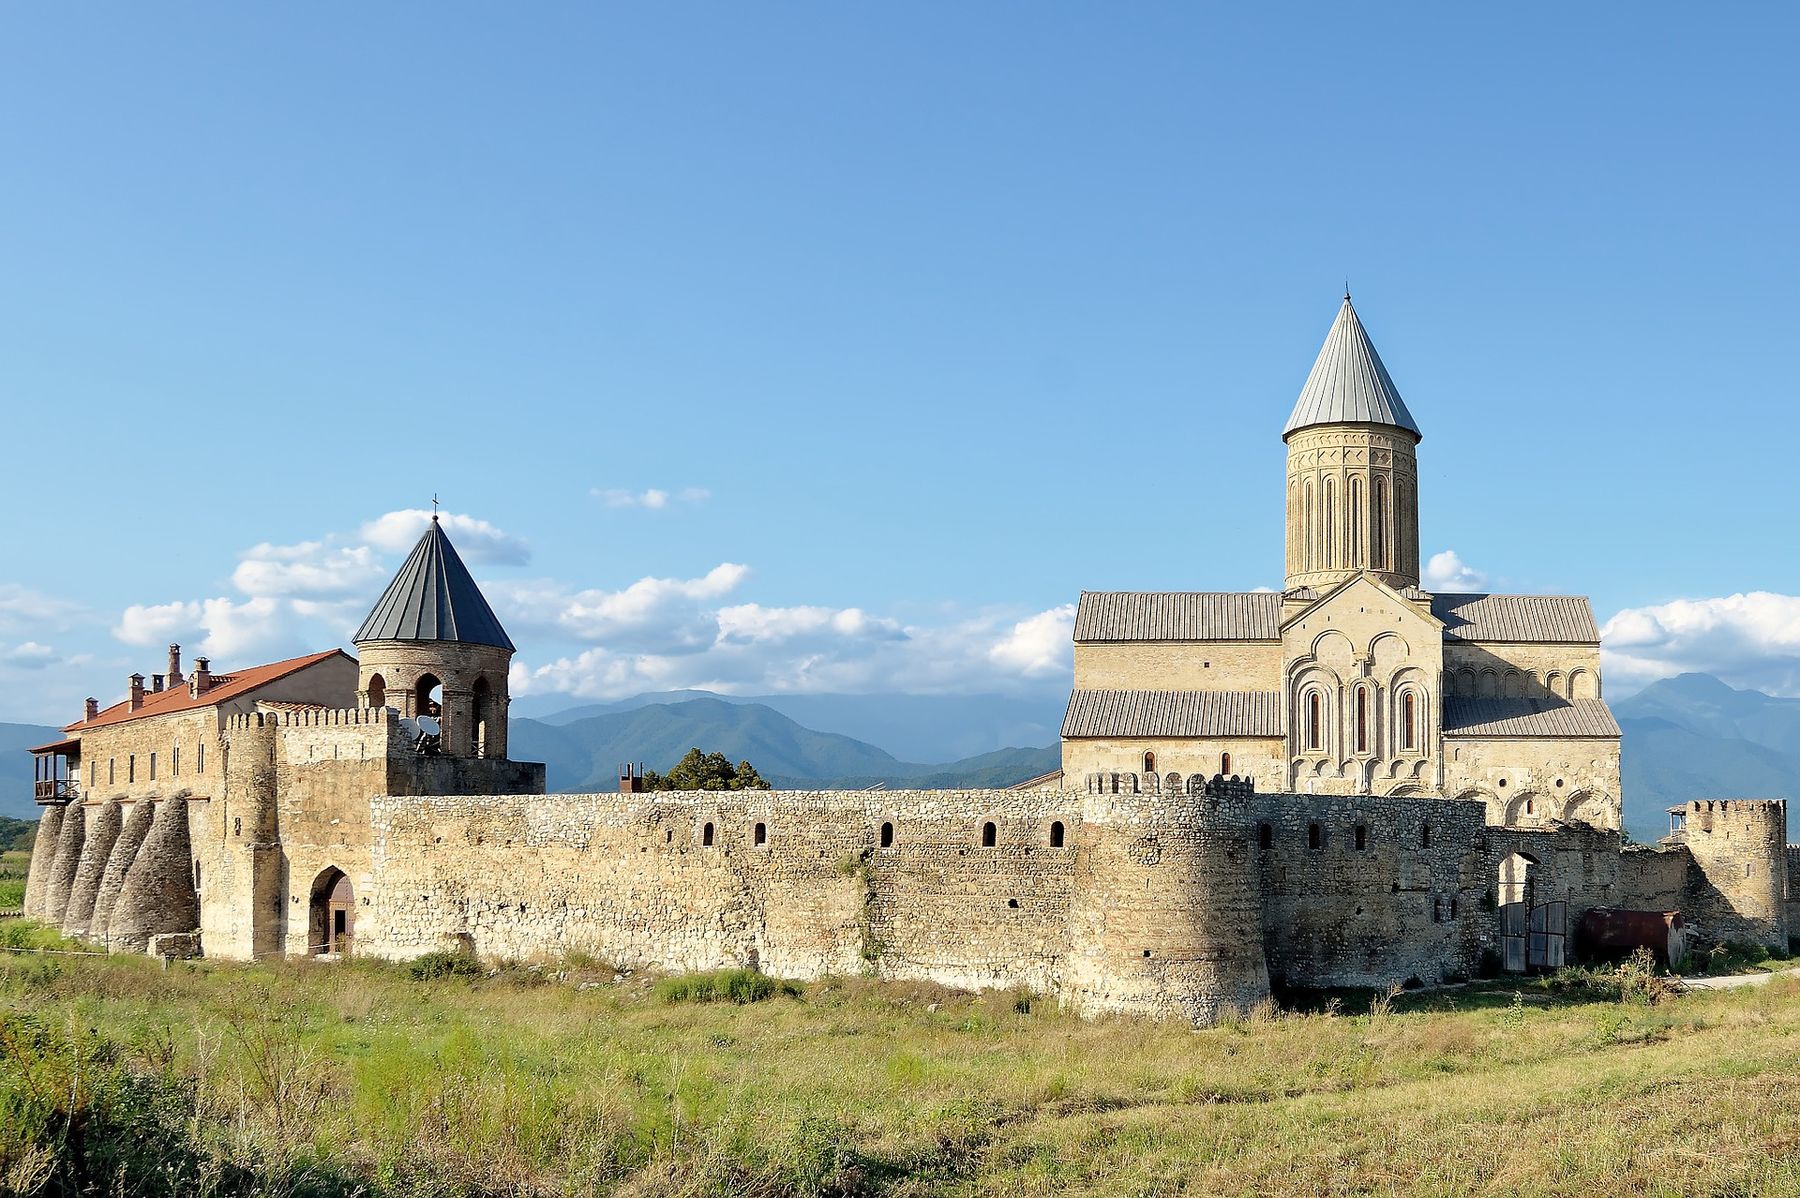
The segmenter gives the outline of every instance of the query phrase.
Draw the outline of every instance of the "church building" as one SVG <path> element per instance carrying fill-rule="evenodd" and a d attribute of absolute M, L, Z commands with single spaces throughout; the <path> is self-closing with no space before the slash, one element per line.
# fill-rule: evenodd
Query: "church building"
<path fill-rule="evenodd" d="M 1490 824 L 1523 827 L 1578 821 L 1609 830 L 1621 826 L 1620 729 L 1602 697 L 1599 634 L 1588 599 L 1582 596 L 1427 593 L 1420 585 L 1418 448 L 1423 435 L 1346 296 L 1281 435 L 1287 446 L 1285 584 L 1280 592 L 1083 592 L 1074 629 L 1074 685 L 1063 728 L 1063 777 L 1072 786 L 1092 774 L 1115 775 L 1140 791 L 1168 791 L 1195 774 L 1249 777 L 1260 791 L 1352 795 L 1435 796 L 1482 800 Z"/>

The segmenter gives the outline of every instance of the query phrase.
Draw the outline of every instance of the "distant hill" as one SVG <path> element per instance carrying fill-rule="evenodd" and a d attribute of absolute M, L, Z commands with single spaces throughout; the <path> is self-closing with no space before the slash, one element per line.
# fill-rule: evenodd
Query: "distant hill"
<path fill-rule="evenodd" d="M 62 731 L 57 727 L 8 723 L 0 723 L 0 816 L 36 820 L 40 811 L 33 797 L 33 758 L 23 750 L 60 739 Z"/>
<path fill-rule="evenodd" d="M 512 703 L 513 716 L 529 715 L 550 725 L 565 726 L 580 720 L 653 705 L 668 705 L 701 698 L 770 708 L 806 728 L 846 736 L 878 746 L 904 760 L 941 762 L 973 757 L 1010 746 L 1048 744 L 1058 740 L 1067 694 L 1030 699 L 998 695 L 830 694 L 727 696 L 703 691 L 689 690 L 646 694 L 613 702 L 569 705 L 566 697 L 535 696 Z"/>
<path fill-rule="evenodd" d="M 904 762 L 880 747 L 840 734 L 812 730 L 766 705 L 710 697 L 648 704 L 581 717 L 559 725 L 535 719 L 513 719 L 510 729 L 509 757 L 545 761 L 550 790 L 614 790 L 621 762 L 636 761 L 664 771 L 692 746 L 723 753 L 734 760 L 749 759 L 763 776 L 778 785 L 796 787 L 891 785 L 964 786 L 1008 785 L 1054 768 L 1060 759 L 1060 748 L 1006 748 L 942 764 Z"/>
<path fill-rule="evenodd" d="M 1638 694 L 1612 704 L 1623 733 L 1624 823 L 1640 839 L 1656 839 L 1668 832 L 1667 807 L 1702 797 L 1800 797 L 1800 700 L 1772 697 L 1757 691 L 1736 689 L 1707 674 L 1685 674 L 1653 683 Z M 1800 839 L 1800 827 L 1790 826 L 1790 839 Z"/>

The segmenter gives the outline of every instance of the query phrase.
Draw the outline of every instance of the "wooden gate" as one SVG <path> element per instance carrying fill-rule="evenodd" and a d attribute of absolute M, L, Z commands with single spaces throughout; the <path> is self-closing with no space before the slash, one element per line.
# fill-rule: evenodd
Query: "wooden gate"
<path fill-rule="evenodd" d="M 1566 903 L 1560 899 L 1538 905 L 1532 905 L 1524 902 L 1505 904 L 1499 910 L 1503 968 L 1510 973 L 1560 968 L 1565 962 L 1566 924 Z"/>

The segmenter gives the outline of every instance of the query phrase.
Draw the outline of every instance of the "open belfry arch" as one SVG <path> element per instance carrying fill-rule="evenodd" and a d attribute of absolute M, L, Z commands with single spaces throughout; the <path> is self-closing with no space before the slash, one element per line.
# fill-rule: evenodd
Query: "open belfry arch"
<path fill-rule="evenodd" d="M 1091 592 L 1082 594 L 1075 626 L 1075 686 L 1063 732 L 1063 777 L 1139 770 L 1151 758 L 1163 772 L 1212 772 L 1225 759 L 1262 789 L 1322 794 L 1483 796 L 1491 823 L 1541 827 L 1573 815 L 1601 829 L 1620 827 L 1619 728 L 1601 696 L 1598 628 L 1585 597 L 1430 593 L 1421 589 L 1418 450 L 1424 435 L 1346 294 L 1281 433 L 1286 450 L 1285 576 L 1281 592 Z M 1514 801 L 1523 792 L 1542 797 L 1528 804 Z"/>

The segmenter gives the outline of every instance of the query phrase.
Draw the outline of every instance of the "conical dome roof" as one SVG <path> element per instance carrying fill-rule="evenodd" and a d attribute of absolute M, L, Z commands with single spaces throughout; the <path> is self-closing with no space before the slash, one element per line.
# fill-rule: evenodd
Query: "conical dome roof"
<path fill-rule="evenodd" d="M 387 640 L 455 642 L 496 646 L 511 651 L 515 648 L 435 517 L 352 640 L 355 644 Z"/>
<path fill-rule="evenodd" d="M 1340 310 L 1283 431 L 1284 437 L 1302 428 L 1321 424 L 1370 423 L 1400 427 L 1422 438 L 1420 432 L 1346 295 Z"/>

